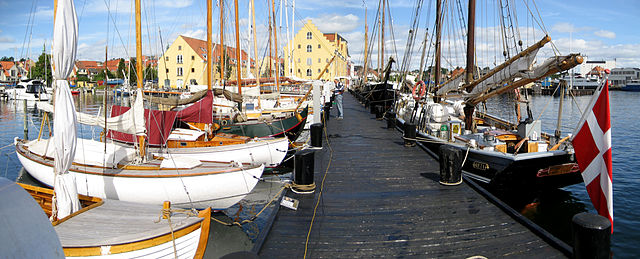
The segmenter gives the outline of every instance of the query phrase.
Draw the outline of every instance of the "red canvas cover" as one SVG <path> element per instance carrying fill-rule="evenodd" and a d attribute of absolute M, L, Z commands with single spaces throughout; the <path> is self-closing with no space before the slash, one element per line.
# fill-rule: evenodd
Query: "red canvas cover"
<path fill-rule="evenodd" d="M 182 110 L 177 112 L 177 119 L 178 119 L 184 122 L 205 123 L 209 124 L 212 123 L 212 105 L 213 95 L 211 91 L 208 91 L 204 98 Z"/>
<path fill-rule="evenodd" d="M 149 145 L 155 146 L 159 146 L 165 143 L 172 129 L 176 116 L 177 112 L 173 111 L 162 111 L 145 109 L 145 121 L 147 133 L 147 141 Z M 109 130 L 107 137 L 119 141 L 129 143 L 135 143 L 137 140 L 135 135 Z M 114 105 L 112 108 L 111 116 L 114 117 L 122 114 L 131 108 L 127 107 Z"/>

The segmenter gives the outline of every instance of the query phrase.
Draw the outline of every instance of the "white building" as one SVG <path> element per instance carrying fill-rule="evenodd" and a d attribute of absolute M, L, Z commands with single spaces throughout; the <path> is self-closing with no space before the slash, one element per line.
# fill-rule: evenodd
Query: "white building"
<path fill-rule="evenodd" d="M 609 77 L 610 82 L 613 86 L 622 87 L 626 85 L 628 81 L 640 79 L 640 68 L 613 68 L 615 69 L 611 69 L 611 73 Z"/>
<path fill-rule="evenodd" d="M 605 69 L 609 69 L 610 70 L 616 67 L 616 61 L 614 60 L 607 60 L 609 61 L 601 60 L 588 60 L 588 57 L 584 57 L 584 61 L 581 65 L 580 63 L 579 67 L 574 70 L 574 73 L 579 73 L 583 75 L 585 75 L 591 71 L 596 67 L 599 66 Z"/>

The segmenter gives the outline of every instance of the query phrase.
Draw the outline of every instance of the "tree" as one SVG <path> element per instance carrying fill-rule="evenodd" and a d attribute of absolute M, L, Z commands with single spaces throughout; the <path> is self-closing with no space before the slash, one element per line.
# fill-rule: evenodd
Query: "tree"
<path fill-rule="evenodd" d="M 31 68 L 30 73 L 30 77 L 33 78 L 45 80 L 46 78 L 46 84 L 49 85 L 52 81 L 51 61 L 51 56 L 45 53 L 43 53 L 39 56 L 38 60 L 35 65 Z"/>
<path fill-rule="evenodd" d="M 132 58 L 134 57 L 130 58 L 130 65 L 129 67 L 131 71 L 127 74 L 130 76 L 129 81 L 132 86 L 136 86 L 137 82 L 136 63 L 136 58 Z"/>
<path fill-rule="evenodd" d="M 9 57 L 3 56 L 4 57 L 0 58 L 0 61 L 14 61 L 14 58 L 13 57 Z"/>
<path fill-rule="evenodd" d="M 225 62 L 225 68 L 224 79 L 225 81 L 229 79 L 230 78 L 233 67 L 231 64 L 230 59 L 225 50 L 223 50 L 223 54 Z M 220 68 L 221 66 L 220 61 L 216 67 L 216 70 L 219 76 L 220 72 Z"/>
<path fill-rule="evenodd" d="M 150 63 L 145 69 L 144 72 L 144 77 L 149 80 L 159 79 L 158 78 L 158 73 L 157 69 L 152 67 Z"/>
<path fill-rule="evenodd" d="M 118 66 L 116 73 L 116 77 L 120 79 L 124 79 L 124 73 L 126 70 L 124 59 L 121 58 L 119 61 Z"/>

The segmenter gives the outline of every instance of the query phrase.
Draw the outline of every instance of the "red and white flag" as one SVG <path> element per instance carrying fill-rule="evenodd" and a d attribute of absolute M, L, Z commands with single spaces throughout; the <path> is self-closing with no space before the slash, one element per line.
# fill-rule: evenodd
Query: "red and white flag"
<path fill-rule="evenodd" d="M 586 187 L 587 191 L 594 206 L 600 215 L 608 218 L 612 225 L 613 232 L 613 205 L 612 182 L 611 130 L 609 101 L 608 80 L 600 91 L 595 93 L 590 105 L 590 109 L 586 110 L 578 126 L 578 130 L 574 135 L 572 142 L 575 152 L 577 162 L 581 171 Z"/>

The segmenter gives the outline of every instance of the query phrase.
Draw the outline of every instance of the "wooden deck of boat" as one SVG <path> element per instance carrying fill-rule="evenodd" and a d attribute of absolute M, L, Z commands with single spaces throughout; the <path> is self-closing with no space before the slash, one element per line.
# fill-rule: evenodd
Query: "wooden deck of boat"
<path fill-rule="evenodd" d="M 476 255 L 488 257 L 547 258 L 565 257 L 565 255 L 551 246 L 524 226 L 517 222 L 465 183 L 458 186 L 444 186 L 439 184 L 439 163 L 417 147 L 405 148 L 400 135 L 396 130 L 386 129 L 386 123 L 378 121 L 350 95 L 344 94 L 345 120 L 330 119 L 327 130 L 333 153 L 329 149 L 324 141 L 324 150 L 316 152 L 315 169 L 315 182 L 317 186 L 315 194 L 302 196 L 290 192 L 286 195 L 300 200 L 298 211 L 281 208 L 264 243 L 258 244 L 260 258 L 302 258 L 305 253 L 305 242 L 325 171 L 329 167 L 310 236 L 306 256 L 312 258 L 375 257 L 464 258 Z M 331 112 L 336 115 L 335 106 Z"/>

